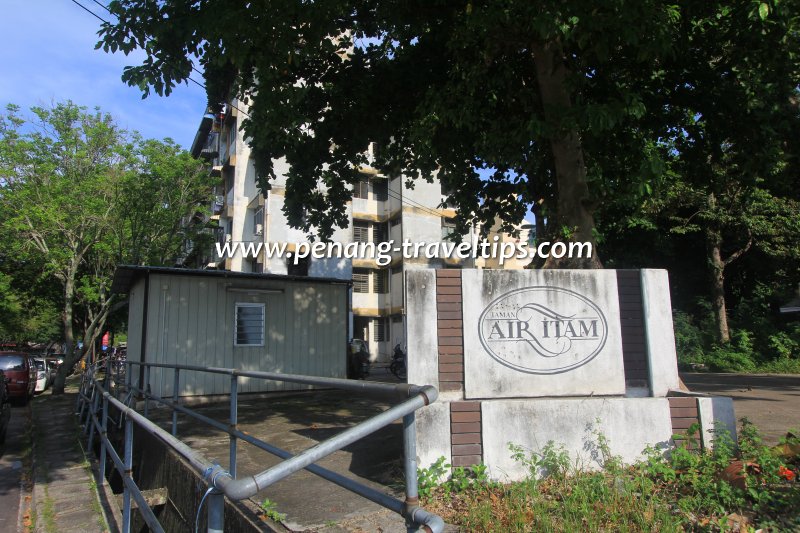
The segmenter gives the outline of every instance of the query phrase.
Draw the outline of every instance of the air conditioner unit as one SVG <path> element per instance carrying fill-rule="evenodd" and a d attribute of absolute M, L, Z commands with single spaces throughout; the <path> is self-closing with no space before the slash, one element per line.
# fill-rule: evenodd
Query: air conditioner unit
<path fill-rule="evenodd" d="M 256 224 L 255 226 L 255 230 L 254 234 L 259 236 L 262 235 L 263 235 L 263 225 L 261 224 Z"/>

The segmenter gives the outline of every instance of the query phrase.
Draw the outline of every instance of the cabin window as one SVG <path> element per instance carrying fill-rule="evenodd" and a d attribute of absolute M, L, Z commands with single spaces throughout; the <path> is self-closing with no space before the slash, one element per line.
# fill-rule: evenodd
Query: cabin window
<path fill-rule="evenodd" d="M 265 304 L 261 303 L 235 303 L 235 331 L 234 346 L 264 346 L 265 315 Z"/>

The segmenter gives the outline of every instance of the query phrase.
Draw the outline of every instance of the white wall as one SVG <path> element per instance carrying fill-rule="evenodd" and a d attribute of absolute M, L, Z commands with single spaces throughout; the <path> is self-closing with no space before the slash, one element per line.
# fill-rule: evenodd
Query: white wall
<path fill-rule="evenodd" d="M 345 377 L 346 345 L 348 314 L 346 285 L 314 282 L 290 282 L 279 280 L 228 278 L 220 276 L 187 276 L 152 274 L 150 280 L 150 289 L 148 301 L 146 361 L 336 377 Z M 234 346 L 234 315 L 236 302 L 265 303 L 265 346 Z M 228 392 L 229 380 L 227 376 L 187 372 L 182 374 L 181 395 L 224 394 Z M 299 388 L 288 384 L 241 378 L 240 392 L 256 392 Z M 155 394 L 172 395 L 172 371 L 153 369 L 150 382 Z M 265 289 L 276 291 L 268 294 Z"/>

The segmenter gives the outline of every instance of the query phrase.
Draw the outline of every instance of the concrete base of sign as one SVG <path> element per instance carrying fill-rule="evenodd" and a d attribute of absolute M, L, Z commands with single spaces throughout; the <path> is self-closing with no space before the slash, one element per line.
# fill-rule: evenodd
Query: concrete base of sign
<path fill-rule="evenodd" d="M 727 431 L 735 444 L 737 438 L 736 421 L 732 398 L 726 397 L 698 397 L 698 413 L 701 426 L 701 440 L 703 447 L 709 449 L 713 448 L 715 436 L 718 431 Z"/>
<path fill-rule="evenodd" d="M 416 445 L 418 468 L 427 468 L 434 463 L 441 457 L 445 457 L 449 463 L 451 455 L 450 411 L 449 402 L 438 401 L 416 412 L 417 441 Z"/>
<path fill-rule="evenodd" d="M 513 459 L 509 444 L 519 445 L 528 452 L 540 452 L 549 442 L 568 451 L 573 465 L 583 469 L 599 469 L 603 463 L 603 455 L 598 444 L 598 434 L 607 439 L 610 452 L 628 465 L 642 458 L 642 453 L 648 445 L 665 450 L 671 445 L 672 429 L 669 401 L 665 398 L 607 398 L 561 399 L 544 399 L 483 401 L 480 405 L 482 424 L 481 432 L 483 463 L 488 465 L 491 478 L 500 481 L 513 481 L 522 479 L 529 474 L 526 467 Z M 436 403 L 420 411 L 417 417 L 418 447 L 418 463 L 420 467 L 428 467 L 442 457 L 451 463 L 451 447 L 458 444 L 451 439 L 451 402 Z"/>
<path fill-rule="evenodd" d="M 509 444 L 517 445 L 531 452 L 540 452 L 549 442 L 568 451 L 573 464 L 582 469 L 599 469 L 605 460 L 598 444 L 598 434 L 607 439 L 610 453 L 621 458 L 624 463 L 632 463 L 641 458 L 645 447 L 652 446 L 665 449 L 670 446 L 672 433 L 669 402 L 663 398 L 637 399 L 618 398 L 614 399 L 588 399 L 498 400 L 482 403 L 483 420 L 492 421 L 493 430 L 483 432 L 484 462 L 489 466 L 493 479 L 514 481 L 526 477 L 529 473 L 526 467 L 513 459 Z"/>

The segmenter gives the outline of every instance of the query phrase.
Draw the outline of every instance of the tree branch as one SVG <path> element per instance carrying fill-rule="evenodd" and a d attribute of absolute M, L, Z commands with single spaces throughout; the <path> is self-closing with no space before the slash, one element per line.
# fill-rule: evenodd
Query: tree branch
<path fill-rule="evenodd" d="M 723 260 L 723 267 L 727 267 L 728 265 L 736 260 L 749 250 L 753 243 L 752 233 L 748 230 L 748 240 L 744 247 L 735 252 L 730 255 L 727 259 Z"/>

